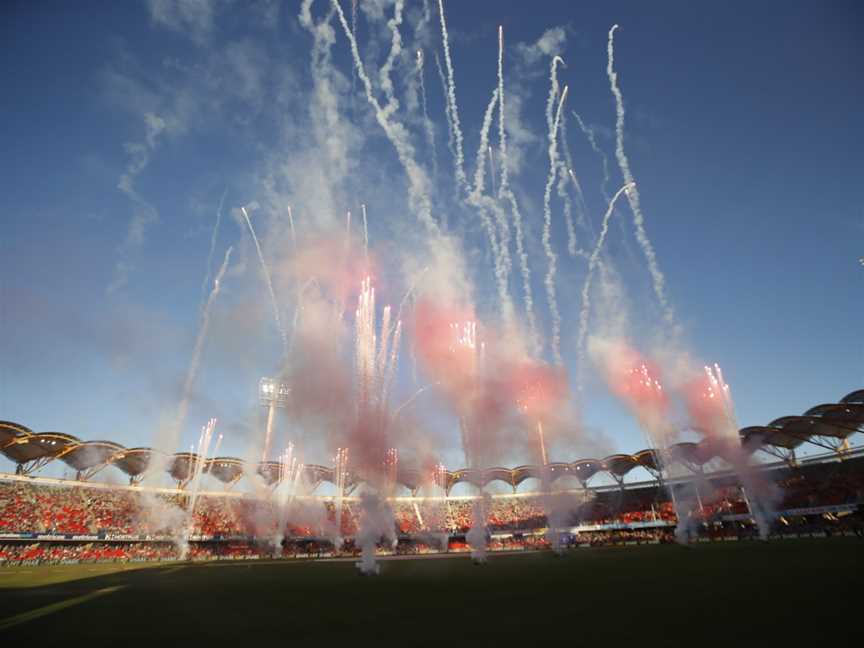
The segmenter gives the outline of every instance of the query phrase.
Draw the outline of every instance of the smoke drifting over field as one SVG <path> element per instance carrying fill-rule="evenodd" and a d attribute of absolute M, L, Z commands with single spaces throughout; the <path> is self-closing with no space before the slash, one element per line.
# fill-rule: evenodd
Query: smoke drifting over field
<path fill-rule="evenodd" d="M 553 27 L 533 43 L 508 43 L 502 27 L 489 45 L 489 100 L 475 124 L 458 102 L 459 57 L 449 33 L 444 2 L 345 3 L 304 0 L 291 23 L 292 34 L 308 45 L 309 60 L 284 69 L 277 44 L 246 44 L 222 52 L 210 42 L 215 26 L 236 16 L 215 7 L 207 30 L 194 31 L 203 69 L 184 79 L 187 88 L 164 83 L 164 99 L 147 108 L 148 145 L 134 154 L 122 185 L 139 210 L 145 203 L 136 184 L 167 139 L 179 139 L 192 128 L 195 115 L 207 106 L 238 142 L 257 134 L 254 154 L 213 200 L 218 205 L 204 283 L 208 284 L 217 238 L 232 240 L 205 305 L 175 416 L 157 431 L 153 445 L 166 454 L 176 451 L 198 392 L 202 354 L 223 371 L 251 367 L 286 389 L 277 415 L 271 403 L 266 426 L 253 420 L 243 455 L 252 462 L 277 459 L 290 442 L 294 459 L 333 470 L 338 536 L 342 501 L 347 489 L 361 489 L 361 570 L 374 573 L 374 545 L 383 538 L 392 542 L 393 520 L 386 499 L 397 491 L 400 472 L 416 470 L 421 485 L 435 484 L 437 465 L 483 469 L 509 462 L 543 466 L 542 483 L 552 527 L 564 526 L 571 505 L 552 492 L 549 463 L 577 458 L 562 455 L 574 447 L 607 447 L 608 438 L 583 424 L 582 382 L 599 378 L 631 412 L 668 465 L 681 428 L 674 405 L 682 402 L 694 429 L 748 478 L 749 458 L 739 453 L 727 389 L 706 402 L 702 383 L 662 385 L 670 357 L 687 358 L 685 353 L 639 353 L 636 346 L 682 349 L 681 335 L 624 144 L 624 98 L 616 70 L 628 62 L 614 59 L 614 25 L 608 34 L 608 79 L 620 180 L 612 179 L 598 133 L 575 112 L 578 81 L 563 64 L 568 30 Z M 618 199 L 626 198 L 660 318 L 635 315 L 633 293 L 606 247 Z M 592 189 L 578 178 L 569 146 L 576 135 L 600 155 L 589 162 L 602 165 L 603 185 Z M 481 496 L 468 540 L 480 560 L 486 541 Z M 523 112 L 545 108 L 547 133 L 534 134 L 526 127 Z M 244 478 L 262 492 L 268 487 L 260 473 L 250 468 Z M 539 178 L 524 162 L 540 152 L 544 168 Z M 442 89 L 427 77 L 432 59 L 438 63 Z M 590 214 L 585 194 L 602 196 L 601 209 Z M 236 105 L 248 108 L 248 121 L 236 124 Z M 220 220 L 223 209 L 231 209 L 233 230 Z M 317 486 L 295 481 L 294 491 Z M 565 127 L 572 113 L 580 129 Z M 466 153 L 476 138 L 476 159 Z M 282 527 L 288 502 L 280 502 Z M 609 197 L 609 181 L 621 187 Z M 533 295 L 545 292 L 545 308 Z M 643 340 L 632 342 L 637 324 Z"/>

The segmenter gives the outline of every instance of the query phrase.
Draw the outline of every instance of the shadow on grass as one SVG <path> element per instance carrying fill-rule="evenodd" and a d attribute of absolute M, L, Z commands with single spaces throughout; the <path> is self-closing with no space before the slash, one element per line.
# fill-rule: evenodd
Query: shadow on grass
<path fill-rule="evenodd" d="M 855 622 L 837 623 L 856 614 L 857 598 L 839 594 L 860 587 L 864 544 L 857 539 L 842 539 L 698 544 L 688 549 L 676 546 L 639 546 L 574 550 L 560 559 L 549 553 L 503 556 L 492 554 L 487 565 L 475 566 L 467 555 L 443 559 L 382 561 L 380 577 L 360 578 L 352 562 L 258 562 L 219 564 L 168 565 L 113 573 L 35 587 L 0 590 L 2 618 L 106 588 L 123 587 L 3 633 L 24 638 L 36 628 L 40 645 L 96 640 L 201 641 L 220 646 L 255 639 L 284 642 L 309 641 L 331 646 L 337 642 L 424 645 L 537 645 L 547 642 L 668 645 L 746 645 L 759 643 L 799 645 L 804 637 L 847 642 Z"/>

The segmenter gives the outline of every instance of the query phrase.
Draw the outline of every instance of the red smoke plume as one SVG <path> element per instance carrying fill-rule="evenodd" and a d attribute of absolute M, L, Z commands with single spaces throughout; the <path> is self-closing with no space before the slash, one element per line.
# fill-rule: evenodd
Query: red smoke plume
<path fill-rule="evenodd" d="M 566 374 L 561 370 L 520 355 L 515 357 L 513 352 L 499 344 L 501 338 L 488 329 L 479 329 L 475 323 L 473 309 L 441 305 L 428 300 L 421 300 L 415 310 L 414 333 L 419 358 L 433 379 L 439 383 L 442 390 L 470 432 L 468 441 L 472 457 L 495 444 L 506 421 L 519 415 L 529 417 L 532 423 L 553 416 L 567 397 Z"/>
<path fill-rule="evenodd" d="M 623 401 L 641 418 L 655 420 L 666 418 L 669 408 L 669 401 L 660 381 L 660 373 L 656 365 L 625 343 L 620 341 L 598 343 L 595 348 L 608 384 L 612 392 Z"/>

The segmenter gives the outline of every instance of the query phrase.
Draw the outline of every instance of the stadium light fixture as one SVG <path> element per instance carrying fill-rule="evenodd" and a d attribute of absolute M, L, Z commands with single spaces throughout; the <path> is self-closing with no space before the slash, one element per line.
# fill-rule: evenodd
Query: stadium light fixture
<path fill-rule="evenodd" d="M 259 398 L 262 404 L 266 406 L 287 408 L 289 402 L 291 389 L 289 385 L 272 378 L 264 377 L 259 380 Z"/>
<path fill-rule="evenodd" d="M 259 380 L 259 398 L 262 405 L 267 407 L 268 413 L 261 461 L 267 461 L 270 453 L 275 415 L 276 408 L 286 408 L 289 406 L 291 390 L 288 384 L 273 378 L 264 377 Z"/>

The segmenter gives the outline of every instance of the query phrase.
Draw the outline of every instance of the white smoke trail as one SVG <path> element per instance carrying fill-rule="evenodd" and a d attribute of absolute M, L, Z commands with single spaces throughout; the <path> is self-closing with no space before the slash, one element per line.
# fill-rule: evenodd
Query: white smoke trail
<path fill-rule="evenodd" d="M 492 195 L 498 196 L 496 185 L 496 172 L 495 168 L 493 151 L 490 145 L 488 149 L 490 172 L 490 180 L 492 187 Z"/>
<path fill-rule="evenodd" d="M 364 257 L 366 265 L 366 270 L 368 273 L 369 265 L 369 238 L 367 214 L 365 204 L 361 204 L 362 220 L 364 240 Z"/>
<path fill-rule="evenodd" d="M 612 198 L 609 203 L 601 224 L 601 230 L 596 244 L 589 258 L 587 271 L 581 294 L 581 308 L 579 318 L 579 326 L 577 338 L 577 347 L 578 361 L 577 368 L 578 374 L 577 383 L 580 390 L 584 367 L 585 350 L 585 342 L 587 334 L 588 320 L 591 306 L 590 297 L 590 290 L 594 272 L 600 260 L 600 255 L 608 233 L 609 222 L 614 211 L 615 205 L 621 195 L 636 187 L 632 182 L 621 187 Z"/>
<path fill-rule="evenodd" d="M 575 222 L 573 215 L 573 204 L 567 188 L 571 181 L 576 177 L 572 170 L 574 166 L 568 139 L 566 112 L 562 117 L 560 128 L 561 135 L 560 140 L 564 158 L 559 167 L 559 177 L 557 187 L 557 194 L 563 203 L 565 220 L 568 234 L 568 252 L 571 257 L 582 256 L 587 258 L 588 254 L 585 250 L 579 249 Z M 591 241 L 596 237 L 588 216 L 588 210 L 580 184 L 577 179 L 572 183 L 576 193 L 576 209 L 578 222 L 589 232 Z"/>
<path fill-rule="evenodd" d="M 188 412 L 188 408 L 200 364 L 201 356 L 208 333 L 212 306 L 221 289 L 221 282 L 227 270 L 233 247 L 229 247 L 226 251 L 222 264 L 214 281 L 213 287 L 205 304 L 201 317 L 200 327 L 184 382 L 176 418 L 171 429 L 171 439 L 162 439 L 157 444 L 156 449 L 166 453 L 172 453 L 176 450 L 181 432 Z"/>
<path fill-rule="evenodd" d="M 509 226 L 504 212 L 494 200 L 485 195 L 485 156 L 487 151 L 491 149 L 487 143 L 498 95 L 497 87 L 493 92 L 485 112 L 480 134 L 475 171 L 474 186 L 467 198 L 468 204 L 476 207 L 488 237 L 495 267 L 495 276 L 504 323 L 512 325 L 514 316 L 513 305 L 509 292 L 509 274 L 511 265 L 509 254 Z M 501 236 L 500 243 L 497 237 L 495 227 L 489 215 L 489 211 L 495 214 Z"/>
<path fill-rule="evenodd" d="M 123 241 L 117 248 L 117 254 L 122 258 L 116 262 L 113 278 L 105 291 L 110 295 L 126 285 L 131 267 L 128 256 L 143 244 L 147 228 L 159 221 L 159 215 L 155 207 L 142 197 L 135 188 L 136 179 L 148 165 L 151 157 L 155 150 L 159 136 L 164 132 L 167 126 L 166 121 L 157 115 L 148 112 L 144 114 L 145 135 L 144 142 L 130 142 L 125 145 L 126 152 L 130 155 L 130 159 L 118 181 L 117 188 L 133 201 L 135 208 Z"/>
<path fill-rule="evenodd" d="M 351 30 L 353 34 L 357 35 L 357 20 L 358 0 L 351 0 Z M 354 99 L 356 92 L 356 73 L 352 67 L 351 91 L 352 105 L 353 108 Z"/>
<path fill-rule="evenodd" d="M 561 57 L 556 55 L 551 62 L 550 79 L 550 91 L 547 100 L 545 112 L 547 123 L 547 130 L 550 134 L 553 129 L 555 113 L 555 101 L 559 98 L 560 88 L 557 77 L 557 65 L 560 64 L 566 67 L 566 65 Z"/>
<path fill-rule="evenodd" d="M 349 43 L 357 74 L 364 86 L 368 103 L 374 108 L 376 119 L 395 149 L 409 181 L 409 198 L 421 222 L 434 235 L 440 234 L 440 230 L 432 215 L 431 203 L 428 193 L 428 181 L 425 174 L 414 159 L 414 149 L 407 132 L 402 124 L 391 121 L 373 94 L 371 82 L 365 71 L 359 52 L 356 40 L 348 25 L 338 0 L 331 0 Z"/>
<path fill-rule="evenodd" d="M 381 331 L 380 341 L 378 345 L 377 354 L 375 361 L 375 380 L 383 384 L 383 379 L 386 369 L 388 357 L 388 346 L 391 336 L 389 335 L 390 327 L 391 309 L 387 305 L 383 310 L 381 323 L 380 327 Z"/>
<path fill-rule="evenodd" d="M 564 114 L 560 125 L 562 146 L 565 154 L 564 162 L 559 162 L 558 171 L 558 181 L 556 187 L 556 192 L 563 205 L 564 218 L 568 237 L 567 249 L 570 256 L 573 257 L 577 256 L 580 252 L 577 248 L 577 239 L 575 226 L 572 213 L 572 202 L 567 188 L 569 184 L 568 168 L 572 166 L 570 158 L 569 147 L 567 144 L 566 121 L 566 114 Z"/>
<path fill-rule="evenodd" d="M 436 382 L 428 384 L 417 390 L 407 399 L 392 411 L 391 421 L 395 422 L 402 411 L 411 405 L 421 394 L 441 384 L 438 380 Z"/>
<path fill-rule="evenodd" d="M 395 96 L 394 87 L 390 75 L 394 62 L 401 52 L 402 46 L 402 42 L 399 27 L 402 22 L 402 14 L 404 7 L 404 0 L 396 0 L 394 8 L 394 16 L 389 20 L 387 24 L 392 33 L 391 48 L 384 64 L 379 71 L 379 81 L 387 101 L 383 109 L 385 118 L 389 118 L 399 107 L 399 103 Z"/>
<path fill-rule="evenodd" d="M 557 187 L 557 195 L 562 199 L 565 222 L 568 234 L 568 253 L 572 256 L 576 256 L 576 237 L 575 228 L 572 217 L 572 207 L 569 195 L 566 190 L 567 178 L 564 164 L 559 161 L 556 172 L 559 177 Z M 547 130 L 551 133 L 554 125 L 554 114 L 555 101 L 559 96 L 560 88 L 557 76 L 557 68 L 559 64 L 566 67 L 565 63 L 561 57 L 556 55 L 552 58 L 550 73 L 550 89 L 546 105 Z M 561 115 L 561 121 L 560 126 L 565 156 L 569 164 L 569 149 L 566 144 L 566 136 L 564 115 Z"/>
<path fill-rule="evenodd" d="M 445 61 L 447 72 L 447 100 L 450 106 L 450 114 L 455 142 L 455 176 L 458 187 L 467 193 L 468 189 L 467 177 L 464 168 L 463 136 L 460 124 L 456 94 L 454 74 L 449 44 L 449 40 L 443 6 L 443 0 L 439 0 L 439 12 Z"/>
<path fill-rule="evenodd" d="M 587 226 L 591 232 L 592 239 L 594 236 L 593 226 L 590 221 L 586 216 L 587 212 L 587 207 L 584 200 L 584 196 L 581 184 L 572 168 L 568 162 L 568 167 L 566 171 L 568 176 L 572 182 L 576 191 L 579 201 L 580 207 L 584 221 L 583 225 Z M 609 197 L 605 191 L 606 190 L 601 190 L 605 202 L 608 203 Z"/>
<path fill-rule="evenodd" d="M 485 191 L 485 164 L 487 151 L 492 151 L 488 144 L 488 139 L 495 108 L 497 104 L 499 95 L 497 87 L 493 92 L 489 102 L 485 111 L 480 133 L 480 141 L 476 158 L 476 164 L 473 190 L 469 193 L 471 198 L 479 197 Z"/>
<path fill-rule="evenodd" d="M 509 165 L 506 142 L 506 136 L 504 102 L 505 101 L 503 67 L 503 27 L 499 25 L 498 82 L 498 103 L 499 111 L 498 125 L 500 173 L 499 196 L 509 202 L 514 223 L 516 246 L 516 251 L 519 261 L 522 280 L 524 307 L 529 328 L 528 332 L 533 355 L 539 354 L 541 346 L 533 303 L 530 268 L 525 247 L 525 241 L 521 213 L 515 196 L 509 184 Z"/>
<path fill-rule="evenodd" d="M 296 254 L 297 248 L 297 241 L 295 228 L 291 206 L 289 205 L 287 208 L 288 218 L 293 250 Z"/>
<path fill-rule="evenodd" d="M 295 344 L 300 318 L 300 313 L 302 312 L 305 293 L 308 288 L 314 284 L 317 285 L 318 283 L 316 278 L 310 277 L 298 291 L 292 323 L 291 335 L 289 341 L 288 351 L 286 357 L 286 362 L 291 358 Z"/>
<path fill-rule="evenodd" d="M 346 242 L 345 259 L 346 265 L 350 259 L 351 247 L 351 212 L 352 211 L 348 210 L 346 216 Z"/>
<path fill-rule="evenodd" d="M 548 151 L 550 163 L 550 169 L 544 194 L 544 226 L 542 240 L 543 247 L 548 260 L 548 269 L 544 282 L 546 289 L 552 321 L 552 332 L 550 344 L 554 360 L 557 365 L 562 365 L 560 350 L 561 317 L 557 302 L 555 280 L 557 269 L 557 256 L 551 244 L 551 191 L 558 168 L 557 145 L 557 132 L 560 122 L 561 112 L 568 93 L 568 89 L 566 85 L 562 93 L 552 128 L 549 134 L 549 144 Z"/>
<path fill-rule="evenodd" d="M 310 120 L 310 133 L 319 153 L 308 161 L 318 170 L 308 172 L 320 175 L 320 180 L 329 186 L 336 186 L 343 182 L 351 172 L 351 156 L 348 152 L 357 132 L 354 124 L 357 120 L 346 120 L 345 115 L 340 109 L 340 104 L 345 100 L 343 96 L 346 80 L 332 65 L 332 48 L 336 39 L 333 21 L 335 11 L 332 7 L 317 23 L 312 16 L 313 0 L 303 0 L 297 17 L 300 24 L 313 38 L 309 66 L 312 88 L 307 102 Z M 317 198 L 325 203 L 318 205 L 317 211 L 323 215 L 336 213 L 332 192 L 325 191 L 316 193 Z M 352 112 L 356 107 L 356 97 L 352 95 L 350 104 Z"/>
<path fill-rule="evenodd" d="M 436 69 L 441 86 L 443 95 L 445 100 L 444 104 L 445 116 L 448 128 L 448 148 L 455 159 L 455 134 L 454 136 L 449 100 L 447 100 L 447 81 L 437 50 L 434 54 Z"/>
<path fill-rule="evenodd" d="M 400 347 L 402 326 L 401 321 L 397 321 L 395 331 L 392 335 L 390 358 L 386 367 L 384 375 L 382 395 L 382 404 L 386 404 L 390 394 L 395 377 L 399 359 L 399 351 Z"/>
<path fill-rule="evenodd" d="M 432 161 L 432 167 L 433 179 L 437 179 L 438 174 L 437 163 L 437 151 L 436 147 L 434 125 L 428 114 L 428 107 L 425 83 L 425 59 L 422 50 L 417 49 L 417 71 L 421 94 L 421 102 L 424 127 L 427 141 Z"/>
<path fill-rule="evenodd" d="M 447 99 L 447 83 L 443 69 L 437 52 L 435 52 L 435 58 L 436 68 L 442 88 L 442 92 L 445 99 L 444 105 L 445 119 L 447 124 L 448 132 L 447 146 L 451 156 L 455 159 L 456 155 L 454 130 L 449 101 Z"/>
<path fill-rule="evenodd" d="M 499 117 L 498 123 L 499 149 L 501 172 L 500 191 L 502 195 L 509 186 L 509 172 L 507 160 L 506 134 L 504 112 L 505 95 L 504 90 L 503 60 L 504 56 L 503 33 L 503 26 L 499 25 L 498 38 L 499 43 L 497 79 L 498 83 L 498 95 Z"/>
<path fill-rule="evenodd" d="M 275 323 L 283 343 L 283 357 L 287 355 L 289 346 L 286 332 L 282 324 L 277 301 L 273 287 L 269 270 L 264 258 L 260 244 L 250 220 L 247 212 L 245 206 L 240 208 L 248 227 L 255 245 L 265 280 L 269 293 L 274 314 Z"/>
<path fill-rule="evenodd" d="M 598 146 L 593 128 L 587 126 L 579 114 L 574 111 L 571 111 L 579 126 L 581 131 L 586 137 L 592 150 L 601 158 L 603 179 L 601 187 L 601 191 L 607 203 L 609 202 L 608 189 L 609 178 L 608 158 L 604 151 Z M 574 176 L 574 182 L 579 185 Z M 581 188 L 578 190 L 581 192 Z"/>
<path fill-rule="evenodd" d="M 212 263 L 221 220 L 222 210 L 228 189 L 227 185 L 221 196 L 216 213 L 216 221 L 211 236 L 210 246 L 207 259 L 205 276 L 202 282 L 201 291 L 201 298 L 200 302 L 199 313 L 203 311 L 207 286 L 210 280 Z"/>
<path fill-rule="evenodd" d="M 602 167 L 602 180 L 600 189 L 605 203 L 608 204 L 611 198 L 608 188 L 610 180 L 608 157 L 605 152 L 598 144 L 595 129 L 587 125 L 578 113 L 571 111 L 594 153 L 599 157 Z M 621 241 L 622 247 L 627 257 L 635 266 L 640 265 L 629 243 L 623 222 L 619 221 L 621 232 L 626 235 Z M 571 164 L 569 174 L 580 199 L 579 203 L 583 213 L 587 213 L 581 186 Z M 592 239 L 596 239 L 593 226 L 589 219 L 587 223 L 590 229 Z M 598 258 L 598 264 L 602 267 L 603 260 Z"/>
<path fill-rule="evenodd" d="M 573 169 L 575 168 L 568 142 L 565 119 L 562 123 L 561 131 L 562 133 L 563 150 L 566 164 L 566 168 L 560 169 L 563 176 L 565 173 L 572 183 L 576 194 L 577 217 L 579 224 L 586 228 L 590 236 L 590 240 L 595 240 L 596 236 L 593 224 L 589 216 L 589 211 L 585 199 L 582 187 L 576 174 Z M 601 194 L 604 198 L 604 202 L 608 204 L 609 198 L 606 188 L 606 179 L 601 186 Z M 577 255 L 581 254 L 587 257 L 587 253 L 583 250 L 576 250 Z M 577 114 L 571 110 L 572 114 L 576 116 L 577 120 L 581 121 Z M 562 178 L 561 181 L 567 181 Z M 603 158 L 605 161 L 605 154 Z"/>
<path fill-rule="evenodd" d="M 475 180 L 474 188 L 469 197 L 469 202 L 478 206 L 482 205 L 492 211 L 496 218 L 501 238 L 498 246 L 496 264 L 501 268 L 495 273 L 500 273 L 499 283 L 503 285 L 504 294 L 501 296 L 511 304 L 508 287 L 509 281 L 509 274 L 512 266 L 509 253 L 510 239 L 510 231 L 508 222 L 505 214 L 496 201 L 484 195 L 485 191 L 485 154 L 489 152 L 491 164 L 491 147 L 488 142 L 495 107 L 500 95 L 498 87 L 493 92 L 492 96 L 485 112 L 480 133 L 480 141 L 476 158 Z M 494 188 L 494 175 L 492 181 Z"/>
<path fill-rule="evenodd" d="M 407 300 L 413 296 L 415 291 L 425 275 L 429 271 L 429 266 L 426 266 L 417 276 L 406 292 L 401 300 L 398 308 L 396 317 L 397 321 L 402 321 L 402 313 Z"/>
<path fill-rule="evenodd" d="M 636 237 L 647 261 L 653 284 L 654 291 L 663 311 L 664 318 L 669 326 L 673 327 L 673 331 L 677 332 L 677 327 L 673 310 L 665 294 L 665 278 L 659 267 L 653 246 L 645 230 L 644 221 L 639 198 L 638 187 L 634 187 L 626 193 L 633 215 Z M 630 185 L 635 183 L 623 145 L 624 133 L 624 119 L 625 113 L 622 94 L 617 84 L 617 74 L 614 69 L 614 32 L 619 27 L 616 23 L 609 31 L 607 51 L 608 55 L 607 72 L 611 90 L 614 96 L 616 105 L 616 146 L 615 150 L 617 161 L 625 182 Z"/>

